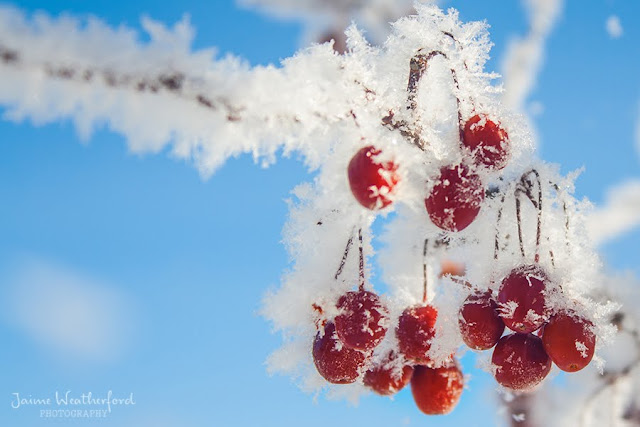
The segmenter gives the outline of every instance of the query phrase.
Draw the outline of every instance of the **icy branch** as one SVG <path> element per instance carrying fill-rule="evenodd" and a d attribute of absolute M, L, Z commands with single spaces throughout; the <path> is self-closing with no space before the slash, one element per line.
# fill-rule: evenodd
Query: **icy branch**
<path fill-rule="evenodd" d="M 164 150 L 168 145 L 176 157 L 192 159 L 204 175 L 210 174 L 229 157 L 248 151 L 270 163 L 281 146 L 285 153 L 297 150 L 302 152 L 311 167 L 316 167 L 328 147 L 314 144 L 335 124 L 346 120 L 353 121 L 350 111 L 362 104 L 368 95 L 347 61 L 332 52 L 328 45 L 311 48 L 284 62 L 282 67 L 250 67 L 234 56 L 215 60 L 213 49 L 192 52 L 190 46 L 194 32 L 185 18 L 170 29 L 149 19 L 144 19 L 141 24 L 151 40 L 147 43 L 141 42 L 138 34 L 127 28 L 112 29 L 93 18 L 82 20 L 66 17 L 56 19 L 40 14 L 28 18 L 17 10 L 2 8 L 0 12 L 0 104 L 9 107 L 4 116 L 16 120 L 30 119 L 37 124 L 71 118 L 83 138 L 88 138 L 95 127 L 105 122 L 113 130 L 127 136 L 131 150 L 139 152 Z"/>

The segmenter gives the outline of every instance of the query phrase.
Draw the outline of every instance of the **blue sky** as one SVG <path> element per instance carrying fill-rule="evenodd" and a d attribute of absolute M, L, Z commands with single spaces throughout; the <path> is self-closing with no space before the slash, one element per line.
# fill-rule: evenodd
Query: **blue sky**
<path fill-rule="evenodd" d="M 291 188 L 310 177 L 296 159 L 281 159 L 267 170 L 255 165 L 249 155 L 231 160 L 210 179 L 203 181 L 194 167 L 164 154 L 139 156 L 130 154 L 122 137 L 102 129 L 83 145 L 69 122 L 41 126 L 0 121 L 0 163 L 0 334 L 4 344 L 0 348 L 0 424 L 14 426 L 55 425 L 172 426 L 403 425 L 494 425 L 498 419 L 492 401 L 493 380 L 485 373 L 474 369 L 471 354 L 465 357 L 465 371 L 474 373 L 460 405 L 452 415 L 428 420 L 415 408 L 408 389 L 392 400 L 369 396 L 356 406 L 303 393 L 288 377 L 267 375 L 263 362 L 282 340 L 257 313 L 265 291 L 276 286 L 289 261 L 280 242 Z M 585 171 L 577 183 L 577 194 L 601 203 L 608 187 L 640 175 L 640 156 L 633 140 L 640 115 L 640 28 L 636 27 L 640 3 L 608 0 L 588 3 L 567 2 L 561 20 L 547 41 L 546 60 L 530 100 L 541 103 L 545 110 L 534 119 L 541 141 L 540 157 L 561 164 L 564 173 L 585 166 Z M 163 4 L 150 1 L 127 2 L 39 1 L 23 0 L 16 5 L 28 11 L 97 15 L 114 27 L 121 24 L 137 28 L 142 14 L 170 24 L 187 12 L 197 32 L 195 47 L 218 46 L 222 53 L 231 52 L 255 64 L 275 63 L 295 53 L 303 27 L 298 23 L 277 21 L 254 12 L 238 9 L 231 1 L 199 2 L 188 0 Z M 119 313 L 113 324 L 114 342 L 97 343 L 91 348 L 44 341 L 25 325 L 24 314 L 11 303 L 27 272 L 37 270 L 61 279 L 72 277 L 92 287 L 91 301 L 110 301 Z M 36 408 L 11 409 L 12 392 L 39 397 L 56 391 L 101 393 L 111 390 L 124 396 L 134 392 L 136 406 L 116 408 L 107 420 L 68 422 L 40 419 Z M 526 13 L 518 2 L 449 1 L 445 5 L 460 8 L 462 20 L 487 19 L 495 46 L 489 68 L 499 70 L 509 38 L 527 32 Z M 605 245 L 603 255 L 612 268 L 640 272 L 639 233 L 638 229 Z M 611 14 L 619 15 L 625 34 L 614 40 L 605 32 L 605 21 Z M 256 181 L 268 191 L 255 192 Z"/>

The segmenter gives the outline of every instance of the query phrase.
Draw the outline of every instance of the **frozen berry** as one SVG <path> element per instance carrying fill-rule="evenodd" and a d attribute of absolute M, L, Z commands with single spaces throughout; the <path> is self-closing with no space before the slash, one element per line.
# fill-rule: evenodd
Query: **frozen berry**
<path fill-rule="evenodd" d="M 506 326 L 515 332 L 524 333 L 532 332 L 539 328 L 546 320 L 547 313 L 546 298 L 546 284 L 548 280 L 545 272 L 539 267 L 535 265 L 526 265 L 515 269 L 503 280 L 498 295 L 499 313 Z"/>
<path fill-rule="evenodd" d="M 498 383 L 507 388 L 518 391 L 530 390 L 541 382 L 548 374 L 551 368 L 551 360 L 545 351 L 541 339 L 533 334 L 516 334 L 503 336 L 498 342 L 493 352 L 492 363 L 494 370 L 494 375 Z"/>
<path fill-rule="evenodd" d="M 440 170 L 440 175 L 430 194 L 425 200 L 426 209 L 431 220 L 439 228 L 450 231 L 461 231 L 471 224 L 478 214 L 484 199 L 484 188 L 479 176 L 469 171 L 470 170 L 463 164 L 450 167 L 445 167 Z"/>
<path fill-rule="evenodd" d="M 431 368 L 424 366 L 416 366 L 411 381 L 411 390 L 417 407 L 424 413 L 428 415 L 442 415 L 451 412 L 457 404 L 460 398 L 463 388 L 464 380 L 463 375 L 456 363 L 452 363 L 451 365 L 437 368 Z"/>
<path fill-rule="evenodd" d="M 397 165 L 391 161 L 380 161 L 377 157 L 380 155 L 381 151 L 372 146 L 367 146 L 359 150 L 353 157 L 348 166 L 348 177 L 351 190 L 357 201 L 363 206 L 371 210 L 381 209 L 392 203 L 392 194 L 395 187 L 399 180 L 399 176 L 397 172 Z"/>
<path fill-rule="evenodd" d="M 401 359 L 397 356 L 395 352 L 391 351 L 383 360 L 380 364 L 376 364 L 365 373 L 364 378 L 364 384 L 380 395 L 392 395 L 396 393 L 407 385 L 411 379 L 414 370 L 412 366 L 404 364 Z"/>
<path fill-rule="evenodd" d="M 339 338 L 344 344 L 350 347 L 361 350 L 370 350 L 377 346 L 382 340 L 386 334 L 388 319 L 387 311 L 376 294 L 365 290 L 350 291 L 340 297 L 338 301 L 337 306 L 339 313 L 335 319 L 335 328 Z"/>
<path fill-rule="evenodd" d="M 465 273 L 465 265 L 461 263 L 445 259 L 441 261 L 441 271 L 438 277 L 442 277 L 446 275 L 457 276 L 463 276 Z"/>
<path fill-rule="evenodd" d="M 400 317 L 396 333 L 399 350 L 407 359 L 420 364 L 429 364 L 431 361 L 427 354 L 431 346 L 431 342 L 435 335 L 435 325 L 437 316 L 437 312 L 436 308 L 430 305 L 424 306 L 415 306 L 405 309 Z"/>
<path fill-rule="evenodd" d="M 482 293 L 474 293 L 467 297 L 459 312 L 459 325 L 462 337 L 468 347 L 477 350 L 486 350 L 493 347 L 501 337 L 505 327 L 503 322 L 497 312 L 497 305 L 491 296 L 489 291 Z"/>
<path fill-rule="evenodd" d="M 338 339 L 333 322 L 327 322 L 323 331 L 318 331 L 313 344 L 313 357 L 316 368 L 320 374 L 329 382 L 337 384 L 345 384 L 355 382 L 359 376 L 367 359 L 367 355 L 361 351 L 350 348 L 345 345 Z"/>
<path fill-rule="evenodd" d="M 464 128 L 462 142 L 465 147 L 470 150 L 476 164 L 481 165 L 493 169 L 501 169 L 506 166 L 509 155 L 509 142 L 507 132 L 498 124 L 488 118 L 484 115 L 475 115 L 466 122 Z"/>
<path fill-rule="evenodd" d="M 542 340 L 545 349 L 550 358 L 561 370 L 569 372 L 575 372 L 580 370 L 589 364 L 594 354 L 596 339 L 591 322 L 572 313 L 565 312 L 554 315 L 544 327 L 542 334 Z"/>

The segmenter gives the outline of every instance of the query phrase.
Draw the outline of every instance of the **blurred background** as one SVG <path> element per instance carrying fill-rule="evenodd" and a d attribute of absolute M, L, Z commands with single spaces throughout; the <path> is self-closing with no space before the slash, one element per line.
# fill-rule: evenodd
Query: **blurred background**
<path fill-rule="evenodd" d="M 266 290 L 276 287 L 289 261 L 280 242 L 291 188 L 310 177 L 297 158 L 284 158 L 265 170 L 246 155 L 232 160 L 205 182 L 192 166 L 165 155 L 130 155 L 123 138 L 102 128 L 84 145 L 68 121 L 45 126 L 0 121 L 0 339 L 0 426 L 69 425 L 147 426 L 399 426 L 403 425 L 486 426 L 505 423 L 494 380 L 485 372 L 474 368 L 475 356 L 468 351 L 462 362 L 470 380 L 457 409 L 447 417 L 427 418 L 417 410 L 407 388 L 392 399 L 368 395 L 357 406 L 303 393 L 289 377 L 268 375 L 263 362 L 282 342 L 258 312 Z M 442 0 L 440 6 L 458 8 L 462 21 L 487 20 L 494 46 L 487 68 L 504 75 L 505 101 L 528 116 L 538 137 L 540 158 L 560 165 L 563 174 L 584 167 L 576 186 L 577 198 L 587 197 L 600 207 L 593 229 L 608 270 L 640 275 L 640 86 L 640 2 L 615 0 L 584 2 L 551 0 L 525 2 Z M 111 25 L 140 29 L 140 17 L 146 15 L 170 25 L 188 13 L 196 30 L 195 48 L 217 46 L 221 55 L 232 52 L 254 65 L 277 64 L 311 41 L 338 36 L 352 19 L 364 27 L 374 43 L 384 42 L 386 23 L 411 10 L 411 2 L 219 0 L 215 2 L 97 1 L 23 1 L 8 4 L 32 12 L 97 16 Z M 88 391 L 101 398 L 111 389 L 116 397 L 134 396 L 135 405 L 114 407 L 106 420 L 41 419 L 38 406 L 11 408 L 14 396 L 40 398 L 69 390 L 77 396 Z"/>

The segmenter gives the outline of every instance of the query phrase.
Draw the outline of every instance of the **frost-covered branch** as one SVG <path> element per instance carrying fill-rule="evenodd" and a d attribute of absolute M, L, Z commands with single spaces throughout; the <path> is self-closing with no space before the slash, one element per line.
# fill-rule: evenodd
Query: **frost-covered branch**
<path fill-rule="evenodd" d="M 318 143 L 319 138 L 331 138 L 331 129 L 342 122 L 353 123 L 352 110 L 360 110 L 373 93 L 365 88 L 366 73 L 354 64 L 354 56 L 349 60 L 336 54 L 326 45 L 309 49 L 284 62 L 282 67 L 251 67 L 234 56 L 214 60 L 214 49 L 192 51 L 190 45 L 195 33 L 185 19 L 169 29 L 149 19 L 142 20 L 143 28 L 150 38 L 148 44 L 139 40 L 139 35 L 129 29 L 111 29 L 96 19 L 54 18 L 39 14 L 29 18 L 15 9 L 1 8 L 0 13 L 0 103 L 8 107 L 5 116 L 15 120 L 30 118 L 37 124 L 63 119 L 72 119 L 82 136 L 87 139 L 95 126 L 105 123 L 113 130 L 126 136 L 133 151 L 160 151 L 168 145 L 175 156 L 193 159 L 205 175 L 211 173 L 229 157 L 248 151 L 270 163 L 280 147 L 286 153 L 300 150 L 311 167 L 317 167 L 330 147 Z"/>

